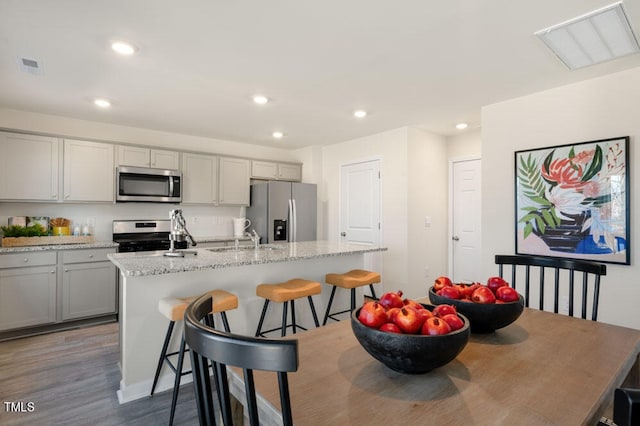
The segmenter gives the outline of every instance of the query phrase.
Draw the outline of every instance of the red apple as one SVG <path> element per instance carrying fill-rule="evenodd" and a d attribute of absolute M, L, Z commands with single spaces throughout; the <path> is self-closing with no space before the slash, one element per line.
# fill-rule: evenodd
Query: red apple
<path fill-rule="evenodd" d="M 508 286 L 508 284 L 503 278 L 496 276 L 488 278 L 487 283 L 487 287 L 490 288 L 493 293 L 496 294 L 497 289 L 504 286 Z"/>
<path fill-rule="evenodd" d="M 507 286 L 502 286 L 504 287 L 499 287 L 496 291 L 496 297 L 499 301 L 506 302 L 514 302 L 519 300 L 519 295 L 515 289 Z"/>
<path fill-rule="evenodd" d="M 434 307 L 432 314 L 437 317 L 442 317 L 447 314 L 457 314 L 457 310 L 455 306 L 446 304 L 442 304 Z"/>
<path fill-rule="evenodd" d="M 416 310 L 423 310 L 425 309 L 423 305 L 411 299 L 404 299 L 403 302 L 404 307 L 410 307 Z"/>
<path fill-rule="evenodd" d="M 452 282 L 450 278 L 443 276 L 441 276 L 437 278 L 436 279 L 433 286 L 436 292 L 446 286 L 451 286 Z"/>
<path fill-rule="evenodd" d="M 457 287 L 453 286 L 446 286 L 435 293 L 438 294 L 438 295 L 452 299 L 460 299 L 461 297 L 460 293 Z"/>
<path fill-rule="evenodd" d="M 391 322 L 387 322 L 380 327 L 379 330 L 386 332 L 393 333 L 402 334 L 401 330 L 396 324 Z"/>
<path fill-rule="evenodd" d="M 470 300 L 473 293 L 480 285 L 479 283 L 473 283 L 469 285 L 460 285 L 461 288 L 462 286 L 461 293 L 461 299 L 468 299 Z"/>
<path fill-rule="evenodd" d="M 452 314 L 445 314 L 441 319 L 445 321 L 450 327 L 452 332 L 453 331 L 460 329 L 464 326 L 464 321 L 458 315 Z"/>
<path fill-rule="evenodd" d="M 432 312 L 427 309 L 421 309 L 417 311 L 420 316 L 422 317 L 423 321 L 427 321 L 425 320 L 434 316 Z"/>
<path fill-rule="evenodd" d="M 472 301 L 476 303 L 487 304 L 495 303 L 496 299 L 495 295 L 489 288 L 484 286 L 480 286 L 473 292 L 472 297 Z"/>
<path fill-rule="evenodd" d="M 424 321 L 422 316 L 415 310 L 410 308 L 402 308 L 395 317 L 394 323 L 401 329 L 403 333 L 410 334 L 415 334 L 419 332 L 422 326 Z"/>
<path fill-rule="evenodd" d="M 400 310 L 402 308 L 395 307 L 394 308 L 390 308 L 390 309 L 386 311 L 387 315 L 388 322 L 394 322 L 395 317 Z"/>
<path fill-rule="evenodd" d="M 380 328 L 383 324 L 387 322 L 387 314 L 383 306 L 376 302 L 371 301 L 364 304 L 360 310 L 358 317 L 361 323 L 369 327 L 374 328 Z"/>
<path fill-rule="evenodd" d="M 449 333 L 451 330 L 451 328 L 447 322 L 441 318 L 433 317 L 426 320 L 421 329 L 421 334 L 426 335 L 441 335 Z"/>
<path fill-rule="evenodd" d="M 397 292 L 389 292 L 385 293 L 380 297 L 379 302 L 385 309 L 389 309 L 395 307 L 401 308 L 403 306 L 402 291 L 398 290 Z"/>

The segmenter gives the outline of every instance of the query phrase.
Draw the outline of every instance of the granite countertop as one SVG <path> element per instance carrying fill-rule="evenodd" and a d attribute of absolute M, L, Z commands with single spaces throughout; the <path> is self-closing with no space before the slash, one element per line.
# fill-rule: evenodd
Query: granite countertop
<path fill-rule="evenodd" d="M 48 251 L 59 250 L 82 249 L 111 248 L 117 248 L 118 244 L 111 241 L 104 241 L 102 242 L 72 244 L 43 245 L 33 246 L 10 247 L 0 248 L 0 254 L 11 253 Z"/>
<path fill-rule="evenodd" d="M 264 244 L 257 251 L 253 247 L 236 250 L 232 247 L 205 249 L 188 249 L 197 254 L 187 254 L 183 257 L 164 257 L 164 251 L 108 254 L 108 257 L 126 277 L 144 276 L 243 266 L 257 264 L 273 263 L 336 256 L 382 251 L 387 251 L 385 247 L 359 245 L 325 241 L 311 241 L 307 242 Z"/>

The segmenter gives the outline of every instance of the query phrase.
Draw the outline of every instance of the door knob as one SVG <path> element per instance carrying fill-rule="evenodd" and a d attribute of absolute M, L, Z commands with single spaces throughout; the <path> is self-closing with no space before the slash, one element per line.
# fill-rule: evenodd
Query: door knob
<path fill-rule="evenodd" d="M 346 237 L 346 231 L 345 233 L 344 231 L 339 234 L 341 235 L 339 236 Z"/>
<path fill-rule="evenodd" d="M 457 236 L 453 236 L 452 239 L 454 241 L 459 241 L 459 237 Z"/>

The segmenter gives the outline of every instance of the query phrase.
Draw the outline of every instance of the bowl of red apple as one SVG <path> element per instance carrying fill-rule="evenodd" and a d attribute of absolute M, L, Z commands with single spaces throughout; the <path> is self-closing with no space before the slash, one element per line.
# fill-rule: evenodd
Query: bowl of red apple
<path fill-rule="evenodd" d="M 423 374 L 451 362 L 465 348 L 470 336 L 470 321 L 458 312 L 454 306 L 448 305 L 433 306 L 402 297 L 402 291 L 384 293 L 380 299 L 367 301 L 360 308 L 352 311 L 351 324 L 355 337 L 364 349 L 375 359 L 394 371 L 407 374 Z"/>
<path fill-rule="evenodd" d="M 428 292 L 430 301 L 435 305 L 446 304 L 455 306 L 457 310 L 469 319 L 472 333 L 490 333 L 510 325 L 520 317 L 524 308 L 524 298 L 501 277 L 490 277 L 486 284 L 476 283 L 467 284 L 453 283 L 449 277 L 438 277 Z"/>

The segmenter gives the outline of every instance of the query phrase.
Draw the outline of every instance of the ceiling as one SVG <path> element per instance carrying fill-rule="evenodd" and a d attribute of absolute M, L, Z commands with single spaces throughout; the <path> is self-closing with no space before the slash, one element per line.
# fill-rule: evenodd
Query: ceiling
<path fill-rule="evenodd" d="M 570 72 L 535 36 L 534 32 L 609 4 L 615 0 L 445 0 L 326 0 L 314 2 L 302 0 L 182 0 L 0 0 L 0 107 L 198 136 L 292 149 L 312 145 L 333 144 L 404 126 L 415 126 L 441 135 L 456 135 L 455 123 L 467 121 L 471 129 L 479 127 L 481 106 L 640 65 L 640 54 Z M 136 44 L 138 52 L 129 58 L 116 55 L 108 46 L 117 38 Z M 624 4 L 637 35 L 640 30 L 640 0 L 625 0 Z M 39 76 L 21 71 L 21 58 L 37 60 L 43 72 Z M 93 106 L 95 96 L 110 99 L 113 106 L 106 110 Z M 260 92 L 272 100 L 263 106 L 254 104 L 251 97 Z M 363 119 L 353 118 L 354 109 L 366 109 L 369 114 Z M 280 141 L 270 137 L 276 129 L 286 134 Z"/>

